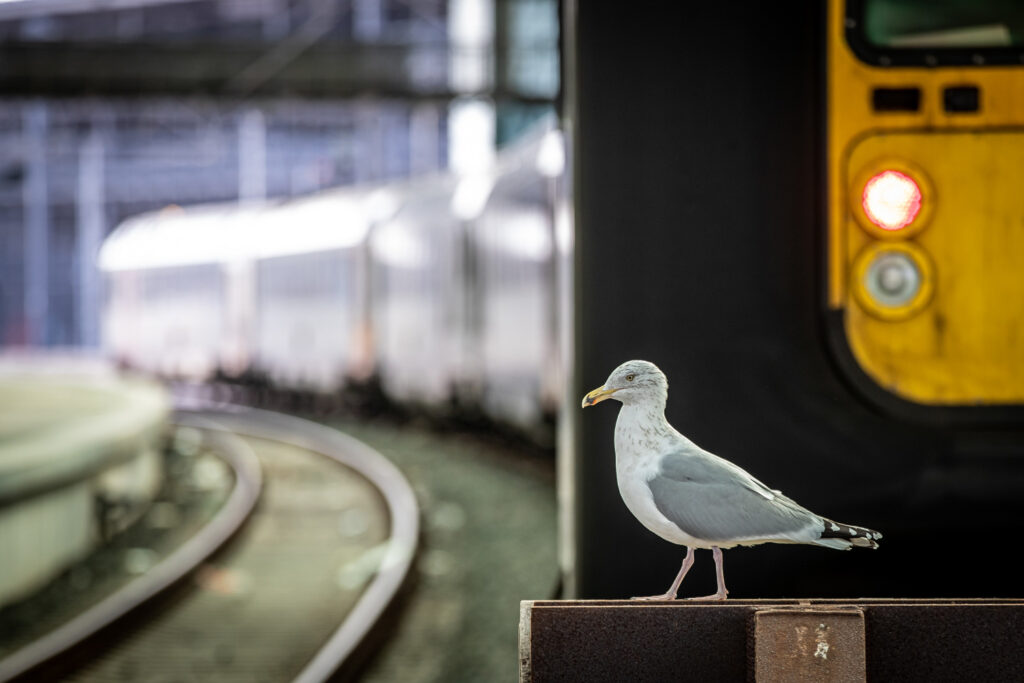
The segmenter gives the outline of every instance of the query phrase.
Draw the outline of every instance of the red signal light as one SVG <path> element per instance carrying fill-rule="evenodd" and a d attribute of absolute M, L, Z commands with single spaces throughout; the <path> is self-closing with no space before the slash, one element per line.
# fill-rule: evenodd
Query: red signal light
<path fill-rule="evenodd" d="M 897 170 L 885 170 L 871 177 L 864 186 L 861 204 L 868 219 L 877 226 L 887 231 L 898 231 L 910 225 L 920 213 L 922 205 L 922 193 L 918 183 L 910 176 Z"/>

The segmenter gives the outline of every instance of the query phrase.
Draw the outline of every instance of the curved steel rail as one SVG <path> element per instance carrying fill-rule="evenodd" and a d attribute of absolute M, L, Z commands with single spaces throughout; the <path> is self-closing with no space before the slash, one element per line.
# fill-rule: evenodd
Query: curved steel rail
<path fill-rule="evenodd" d="M 295 679 L 295 683 L 314 683 L 326 680 L 339 669 L 378 621 L 401 587 L 411 567 L 419 537 L 419 517 L 417 501 L 411 486 L 396 466 L 378 452 L 365 444 L 334 429 L 296 417 L 229 404 L 191 401 L 177 406 L 181 419 L 203 415 L 215 419 L 218 428 L 239 434 L 286 443 L 322 454 L 358 472 L 380 491 L 386 502 L 390 517 L 390 537 L 380 568 L 342 624 Z"/>
<path fill-rule="evenodd" d="M 11 680 L 60 655 L 129 613 L 182 579 L 229 540 L 248 519 L 256 504 L 262 488 L 262 474 L 258 459 L 249 446 L 240 439 L 219 429 L 210 434 L 217 452 L 235 471 L 236 483 L 229 498 L 214 518 L 197 533 L 148 572 L 56 629 L 0 660 L 0 683 Z M 211 430 L 209 422 L 193 416 L 188 425 Z"/>

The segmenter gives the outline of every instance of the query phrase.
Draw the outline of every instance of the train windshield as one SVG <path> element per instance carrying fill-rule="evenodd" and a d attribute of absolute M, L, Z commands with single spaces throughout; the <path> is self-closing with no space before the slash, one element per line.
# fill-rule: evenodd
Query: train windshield
<path fill-rule="evenodd" d="M 939 2 L 932 0 L 863 0 L 863 30 L 866 41 L 877 48 L 968 49 L 1012 48 L 1024 45 L 1024 4 L 1018 0 L 947 0 Z"/>

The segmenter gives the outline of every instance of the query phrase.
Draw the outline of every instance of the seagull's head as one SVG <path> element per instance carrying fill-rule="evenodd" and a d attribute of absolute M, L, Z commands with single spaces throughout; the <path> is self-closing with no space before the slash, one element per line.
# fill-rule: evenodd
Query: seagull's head
<path fill-rule="evenodd" d="M 622 364 L 610 374 L 604 385 L 588 393 L 583 399 L 582 404 L 584 408 L 595 404 L 612 397 L 627 405 L 638 403 L 659 403 L 664 404 L 667 398 L 668 382 L 663 372 L 655 364 L 641 360 L 631 360 Z"/>

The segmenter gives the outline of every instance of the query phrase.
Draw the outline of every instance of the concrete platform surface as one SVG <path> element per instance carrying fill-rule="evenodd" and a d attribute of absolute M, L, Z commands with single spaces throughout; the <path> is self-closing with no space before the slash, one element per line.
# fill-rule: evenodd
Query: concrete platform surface
<path fill-rule="evenodd" d="M 0 506 L 60 487 L 130 459 L 142 449 L 149 446 L 165 424 L 170 408 L 168 397 L 160 387 L 152 382 L 93 372 L 60 374 L 7 367 L 0 374 Z"/>
<path fill-rule="evenodd" d="M 100 543 L 99 505 L 122 505 L 131 516 L 141 514 L 158 489 L 162 478 L 159 450 L 170 409 L 169 398 L 158 384 L 121 377 L 93 359 L 41 355 L 0 357 L 0 549 L 0 606 L 30 595 Z"/>

